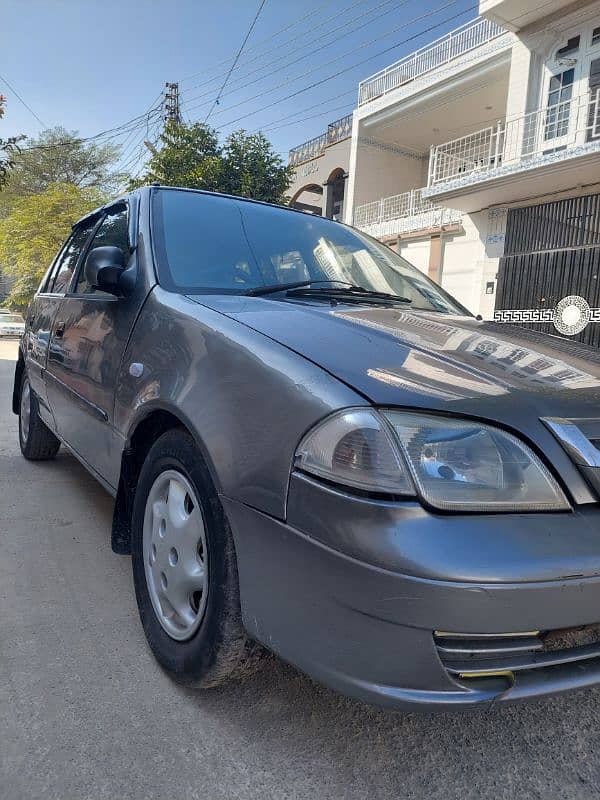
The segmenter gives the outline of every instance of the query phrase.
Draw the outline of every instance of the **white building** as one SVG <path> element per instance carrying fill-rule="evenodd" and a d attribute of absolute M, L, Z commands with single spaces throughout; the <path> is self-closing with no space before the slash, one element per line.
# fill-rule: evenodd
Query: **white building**
<path fill-rule="evenodd" d="M 583 295 L 600 321 L 600 178 L 600 2 L 535 2 L 531 0 L 480 0 L 480 17 L 359 83 L 358 107 L 354 113 L 343 219 L 390 244 L 483 317 L 529 321 L 550 331 L 553 309 L 566 294 Z"/>

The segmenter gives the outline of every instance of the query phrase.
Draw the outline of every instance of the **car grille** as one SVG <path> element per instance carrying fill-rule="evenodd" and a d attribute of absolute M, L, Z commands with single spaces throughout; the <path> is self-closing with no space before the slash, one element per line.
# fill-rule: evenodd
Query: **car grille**
<path fill-rule="evenodd" d="M 488 677 L 511 674 L 522 671 L 540 669 L 600 657 L 600 624 L 542 632 L 537 631 L 500 634 L 467 634 L 435 631 L 434 638 L 439 656 L 446 670 L 453 675 L 463 678 Z"/>

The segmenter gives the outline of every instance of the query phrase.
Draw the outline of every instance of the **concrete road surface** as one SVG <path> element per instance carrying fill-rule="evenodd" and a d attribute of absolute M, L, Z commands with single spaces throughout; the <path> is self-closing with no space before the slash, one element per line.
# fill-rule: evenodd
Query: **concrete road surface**
<path fill-rule="evenodd" d="M 356 800 L 422 798 L 593 798 L 600 793 L 600 690 L 589 691 L 529 705 L 467 715 L 400 715 L 378 710 L 336 695 L 273 658 L 254 679 L 200 694 L 177 687 L 159 670 L 147 649 L 136 612 L 129 559 L 112 554 L 109 543 L 112 500 L 62 448 L 55 462 L 31 464 L 18 454 L 16 418 L 9 411 L 16 344 L 0 341 L 0 798 L 4 800 L 106 798 L 229 800 L 240 798 L 289 798 L 305 800 Z"/>

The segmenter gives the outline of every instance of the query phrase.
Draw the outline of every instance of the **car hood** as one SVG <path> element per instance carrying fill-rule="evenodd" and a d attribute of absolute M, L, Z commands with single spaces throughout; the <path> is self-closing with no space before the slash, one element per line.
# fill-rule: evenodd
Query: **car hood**
<path fill-rule="evenodd" d="M 556 336 L 550 336 L 516 326 L 479 321 L 472 317 L 413 311 L 395 306 L 352 305 L 252 297 L 201 296 L 191 298 L 220 312 L 269 337 L 310 360 L 347 384 L 375 404 L 454 411 L 513 424 L 517 415 L 552 416 L 600 416 L 600 354 L 593 348 Z"/>

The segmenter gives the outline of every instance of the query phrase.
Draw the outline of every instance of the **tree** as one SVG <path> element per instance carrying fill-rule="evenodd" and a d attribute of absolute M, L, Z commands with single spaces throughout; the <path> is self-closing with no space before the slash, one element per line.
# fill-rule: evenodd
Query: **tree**
<path fill-rule="evenodd" d="M 292 171 L 273 150 L 271 144 L 261 132 L 250 134 L 242 129 L 231 134 L 226 140 L 222 151 L 223 165 L 223 178 L 220 191 L 267 202 L 282 203 L 286 201 L 285 194 L 292 180 Z"/>
<path fill-rule="evenodd" d="M 0 261 L 5 272 L 16 279 L 6 303 L 13 308 L 25 308 L 36 290 L 46 270 L 69 233 L 72 223 L 107 200 L 106 196 L 95 187 L 79 187 L 71 183 L 52 183 L 42 192 L 17 198 L 13 202 L 7 216 L 0 220 Z"/>
<path fill-rule="evenodd" d="M 149 161 L 144 178 L 130 181 L 131 188 L 157 181 L 162 184 L 227 193 L 278 203 L 285 202 L 285 193 L 291 181 L 291 171 L 273 150 L 271 145 L 262 133 L 250 134 L 242 130 L 232 133 L 221 148 L 215 131 L 201 123 L 187 124 L 169 121 L 160 139 L 160 145 Z"/>
<path fill-rule="evenodd" d="M 164 185 L 177 186 L 214 191 L 219 191 L 222 167 L 222 161 L 216 132 L 203 124 L 197 123 L 189 125 L 168 120 L 160 138 L 160 145 L 148 163 L 145 176 L 138 180 L 130 180 L 130 189 L 157 181 Z"/>
<path fill-rule="evenodd" d="M 0 138 L 0 190 L 2 190 L 6 183 L 9 171 L 14 165 L 14 160 L 15 154 L 19 152 L 18 142 L 24 137 L 20 136 L 14 136 L 7 139 Z M 0 94 L 0 119 L 4 116 L 5 111 L 4 107 L 5 101 L 5 97 Z"/>
<path fill-rule="evenodd" d="M 52 183 L 69 183 L 82 189 L 95 187 L 107 193 L 114 193 L 125 177 L 114 172 L 114 167 L 119 155 L 119 148 L 110 144 L 85 143 L 78 135 L 76 131 L 68 131 L 58 126 L 42 132 L 38 139 L 29 139 L 27 143 L 13 158 L 13 168 L 6 188 L 5 205 L 14 198 L 45 191 Z"/>

